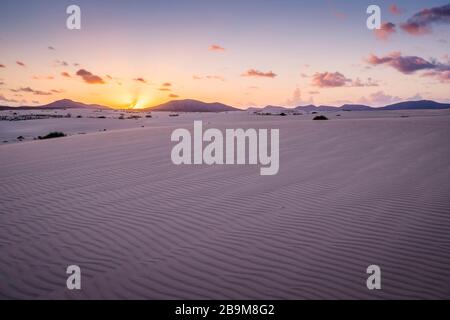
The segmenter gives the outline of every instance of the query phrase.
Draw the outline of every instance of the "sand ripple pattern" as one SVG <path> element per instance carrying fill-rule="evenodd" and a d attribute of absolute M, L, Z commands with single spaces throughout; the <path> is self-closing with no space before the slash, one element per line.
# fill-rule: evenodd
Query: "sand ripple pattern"
<path fill-rule="evenodd" d="M 286 119 L 269 122 L 211 123 L 219 127 L 268 127 L 281 128 L 281 165 L 279 175 L 262 178 L 255 166 L 173 166 L 170 160 L 170 127 L 123 130 L 11 145 L 0 146 L 0 298 L 65 299 L 177 299 L 389 299 L 450 298 L 450 117 L 440 118 L 345 120 L 320 123 Z M 367 291 L 365 269 L 372 264 L 381 265 L 383 274 L 381 291 Z M 77 263 L 82 269 L 82 291 L 67 291 L 65 267 Z"/>

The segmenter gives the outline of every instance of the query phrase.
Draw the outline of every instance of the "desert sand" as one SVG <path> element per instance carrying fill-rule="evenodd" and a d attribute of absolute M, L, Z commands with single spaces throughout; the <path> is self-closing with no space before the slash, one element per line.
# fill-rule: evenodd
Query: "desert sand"
<path fill-rule="evenodd" d="M 82 118 L 59 119 L 16 121 L 0 121 L 0 137 L 4 142 L 0 146 L 0 298 L 77 299 L 91 298 L 102 299 L 385 299 L 450 298 L 450 110 L 418 111 L 348 112 L 328 115 L 330 121 L 311 121 L 312 115 L 292 116 L 258 116 L 242 112 L 223 114 L 181 114 L 176 118 L 160 112 L 138 120 L 117 120 L 117 113 L 105 112 L 108 119 Z M 174 166 L 170 160 L 172 130 L 181 127 L 191 129 L 194 120 L 202 120 L 205 125 L 217 128 L 280 128 L 280 170 L 276 176 L 261 176 L 256 166 Z M 69 291 L 66 287 L 66 267 L 72 264 L 80 265 L 82 272 L 82 291 Z M 382 290 L 369 291 L 366 287 L 366 268 L 372 264 L 380 265 L 382 272 Z M 59 129 L 70 135 L 64 138 L 32 141 L 33 137 Z M 26 141 L 11 143 L 22 134 Z"/>

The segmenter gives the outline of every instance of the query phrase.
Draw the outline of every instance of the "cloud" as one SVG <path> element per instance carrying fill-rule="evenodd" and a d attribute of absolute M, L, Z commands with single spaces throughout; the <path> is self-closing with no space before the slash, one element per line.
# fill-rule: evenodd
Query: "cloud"
<path fill-rule="evenodd" d="M 88 71 L 84 69 L 81 69 L 77 71 L 76 75 L 80 76 L 86 83 L 93 84 L 103 84 L 105 83 L 102 78 L 96 75 L 95 75 Z"/>
<path fill-rule="evenodd" d="M 359 77 L 354 80 L 348 78 L 339 72 L 325 72 L 321 73 L 317 72 L 312 77 L 312 85 L 321 88 L 346 87 L 373 87 L 378 86 L 378 83 L 369 77 L 365 80 L 361 80 Z"/>
<path fill-rule="evenodd" d="M 313 75 L 312 84 L 313 86 L 320 87 L 340 87 L 345 86 L 348 82 L 352 81 L 351 80 L 345 77 L 342 73 L 338 72 L 330 73 L 332 72 L 328 72 L 318 73 L 318 72 Z"/>
<path fill-rule="evenodd" d="M 375 29 L 375 35 L 377 39 L 382 40 L 387 40 L 390 36 L 391 35 L 396 32 L 396 25 L 390 22 L 382 23 L 382 24 L 380 29 Z"/>
<path fill-rule="evenodd" d="M 222 52 L 226 51 L 227 50 L 223 47 L 219 45 L 215 44 L 214 44 L 209 47 L 209 51 Z"/>
<path fill-rule="evenodd" d="M 432 71 L 426 72 L 421 75 L 424 77 L 433 77 L 435 78 L 442 83 L 450 83 L 450 70 L 446 70 L 444 71 L 439 71 L 441 72 L 436 71 Z"/>
<path fill-rule="evenodd" d="M 50 50 L 54 50 L 56 49 L 52 46 L 48 46 L 48 49 Z"/>
<path fill-rule="evenodd" d="M 65 77 L 71 78 L 70 74 L 67 72 L 61 72 L 61 74 L 64 78 Z"/>
<path fill-rule="evenodd" d="M 171 83 L 167 82 L 166 82 L 161 85 L 164 87 L 170 87 L 173 85 Z"/>
<path fill-rule="evenodd" d="M 0 68 L 6 68 L 6 66 L 2 64 L 0 64 Z"/>
<path fill-rule="evenodd" d="M 384 91 L 377 91 L 377 92 L 370 94 L 368 98 L 364 97 L 361 97 L 358 101 L 358 103 L 360 103 L 368 105 L 379 106 L 383 106 L 401 101 L 402 100 L 400 97 L 396 96 L 392 96 L 388 94 L 384 93 Z"/>
<path fill-rule="evenodd" d="M 162 91 L 171 91 L 171 89 L 169 88 L 160 88 L 157 90 Z"/>
<path fill-rule="evenodd" d="M 60 66 L 64 66 L 64 67 L 69 65 L 69 64 L 68 62 L 59 60 L 55 60 L 55 63 Z"/>
<path fill-rule="evenodd" d="M 305 104 L 313 104 L 314 102 L 312 97 L 307 101 L 303 100 L 301 91 L 298 87 L 293 91 L 292 96 L 292 97 L 286 100 L 285 104 L 288 106 L 297 106 Z"/>
<path fill-rule="evenodd" d="M 195 80 L 203 80 L 201 79 L 216 80 L 225 81 L 225 78 L 221 76 L 217 75 L 210 75 L 202 76 L 194 75 L 193 78 Z"/>
<path fill-rule="evenodd" d="M 140 77 L 139 77 L 132 80 L 139 82 L 146 84 L 147 84 L 147 82 L 144 78 Z"/>
<path fill-rule="evenodd" d="M 39 90 L 35 90 L 29 87 L 22 87 L 18 89 L 11 89 L 9 90 L 16 93 L 19 92 L 31 93 L 35 95 L 52 95 L 52 93 L 50 92 L 43 91 Z"/>
<path fill-rule="evenodd" d="M 244 77 L 261 77 L 274 78 L 278 75 L 270 71 L 266 72 L 262 72 L 254 69 L 250 69 L 241 75 Z"/>
<path fill-rule="evenodd" d="M 392 14 L 396 15 L 400 15 L 405 12 L 404 11 L 404 10 L 400 8 L 395 4 L 393 4 L 389 6 L 389 10 Z"/>
<path fill-rule="evenodd" d="M 16 61 L 16 64 L 20 66 L 25 67 L 26 66 L 25 63 L 24 63 L 21 61 Z"/>
<path fill-rule="evenodd" d="M 0 94 L 0 101 L 8 102 L 13 103 L 17 103 L 18 101 L 13 99 L 9 99 L 3 95 Z"/>
<path fill-rule="evenodd" d="M 180 96 L 175 94 L 170 94 L 169 97 L 172 98 L 177 98 Z"/>
<path fill-rule="evenodd" d="M 36 75 L 32 77 L 32 79 L 37 80 L 47 79 L 48 80 L 53 80 L 54 78 L 54 77 L 50 75 L 48 76 L 38 76 Z"/>
<path fill-rule="evenodd" d="M 412 35 L 421 35 L 428 34 L 432 32 L 432 26 L 438 24 L 450 24 L 450 4 L 448 4 L 440 7 L 436 7 L 428 9 L 424 9 L 413 16 L 406 21 L 406 23 L 401 24 L 400 27 L 406 32 Z"/>
<path fill-rule="evenodd" d="M 371 77 L 368 77 L 366 81 L 363 81 L 359 78 L 354 79 L 356 80 L 351 80 L 350 84 L 347 86 L 354 87 L 375 87 L 379 86 L 378 82 L 374 81 Z"/>
<path fill-rule="evenodd" d="M 52 89 L 51 92 L 54 93 L 64 93 L 65 91 L 61 89 L 60 90 L 56 89 Z"/>
<path fill-rule="evenodd" d="M 425 74 L 425 75 L 437 77 L 442 81 L 446 79 L 446 74 L 450 69 L 450 64 L 446 63 L 440 63 L 436 61 L 428 61 L 420 57 L 416 56 L 402 56 L 400 52 L 393 52 L 383 57 L 379 57 L 373 54 L 372 54 L 366 59 L 368 63 L 374 66 L 384 64 L 389 66 L 404 74 L 412 74 L 418 71 L 426 70 L 431 71 Z"/>

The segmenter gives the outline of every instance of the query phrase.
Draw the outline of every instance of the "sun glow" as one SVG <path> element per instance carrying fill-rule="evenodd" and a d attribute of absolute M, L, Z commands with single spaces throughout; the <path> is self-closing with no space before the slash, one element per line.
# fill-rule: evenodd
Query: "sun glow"
<path fill-rule="evenodd" d="M 142 109 L 146 107 L 148 102 L 147 99 L 138 99 L 134 101 L 129 105 L 129 109 Z"/>

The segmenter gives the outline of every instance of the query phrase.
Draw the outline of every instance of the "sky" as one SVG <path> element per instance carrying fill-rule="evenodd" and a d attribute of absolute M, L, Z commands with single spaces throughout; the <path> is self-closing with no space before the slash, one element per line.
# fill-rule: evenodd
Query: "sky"
<path fill-rule="evenodd" d="M 124 1 L 104 0 L 72 1 L 60 0 L 1 0 L 0 8 L 0 105 L 39 105 L 66 98 L 86 103 L 96 103 L 118 108 L 138 108 L 154 106 L 175 99 L 196 99 L 208 102 L 220 102 L 241 108 L 270 105 L 294 106 L 311 104 L 322 105 L 339 105 L 353 103 L 380 106 L 405 100 L 429 99 L 444 102 L 450 102 L 450 1 L 410 0 L 377 1 L 323 0 L 308 1 L 294 0 L 172 0 L 156 1 L 132 0 Z M 74 3 L 81 8 L 81 30 L 68 30 L 66 8 Z M 380 6 L 382 26 L 378 31 L 368 29 L 366 8 L 372 4 Z"/>

